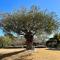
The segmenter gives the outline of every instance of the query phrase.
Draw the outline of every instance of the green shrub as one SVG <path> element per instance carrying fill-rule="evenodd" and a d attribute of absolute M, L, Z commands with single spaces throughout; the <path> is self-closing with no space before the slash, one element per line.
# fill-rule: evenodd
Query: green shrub
<path fill-rule="evenodd" d="M 12 39 L 8 36 L 4 36 L 3 41 L 3 46 L 6 47 L 10 46 L 12 41 Z"/>

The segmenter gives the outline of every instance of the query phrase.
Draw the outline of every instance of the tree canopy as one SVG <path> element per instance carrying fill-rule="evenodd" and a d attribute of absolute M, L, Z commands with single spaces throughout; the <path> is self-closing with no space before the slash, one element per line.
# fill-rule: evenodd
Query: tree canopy
<path fill-rule="evenodd" d="M 46 10 L 44 11 L 39 10 L 38 7 L 34 6 L 32 6 L 30 10 L 29 8 L 29 10 L 25 8 L 20 10 L 16 12 L 14 12 L 11 14 L 5 14 L 7 15 L 3 17 L 1 21 L 1 25 L 0 23 L 1 27 L 3 27 L 4 32 L 8 32 L 9 33 L 14 32 L 20 35 L 21 34 L 26 32 L 27 31 L 32 31 L 34 33 L 39 32 L 43 32 L 52 33 L 50 32 L 54 31 L 58 29 L 58 24 L 56 16 L 54 16 L 53 12 L 47 12 Z"/>

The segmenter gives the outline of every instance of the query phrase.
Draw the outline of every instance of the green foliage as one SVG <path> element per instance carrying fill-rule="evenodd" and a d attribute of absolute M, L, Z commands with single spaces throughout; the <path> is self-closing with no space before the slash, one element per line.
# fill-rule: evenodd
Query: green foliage
<path fill-rule="evenodd" d="M 60 42 L 60 32 L 58 35 L 58 33 L 54 35 L 54 38 L 57 38 Z"/>
<path fill-rule="evenodd" d="M 44 32 L 50 33 L 55 30 L 57 30 L 58 26 L 57 20 L 55 15 L 54 17 L 54 14 L 43 11 L 39 10 L 38 7 L 34 6 L 31 6 L 33 7 L 29 10 L 23 9 L 19 11 L 15 12 L 11 14 L 7 14 L 7 16 L 2 19 L 2 25 L 1 25 L 3 28 L 5 32 L 10 32 L 11 34 L 11 30 L 12 31 L 18 34 L 21 34 L 21 31 L 25 33 L 25 30 L 29 31 L 28 30 L 36 32 L 41 32 L 46 31 Z"/>
<path fill-rule="evenodd" d="M 9 36 L 4 36 L 3 40 L 3 44 L 6 48 L 6 46 L 10 46 L 12 42 L 12 40 L 13 39 L 9 38 Z"/>
<path fill-rule="evenodd" d="M 0 47 L 3 47 L 3 37 L 0 37 Z"/>

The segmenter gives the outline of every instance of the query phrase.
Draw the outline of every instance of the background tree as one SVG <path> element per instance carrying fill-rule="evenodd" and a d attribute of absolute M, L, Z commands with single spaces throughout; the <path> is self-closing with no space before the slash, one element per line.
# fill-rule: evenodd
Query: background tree
<path fill-rule="evenodd" d="M 12 46 L 11 45 L 12 41 L 11 37 L 7 36 L 2 36 L 4 37 L 0 37 L 0 47 L 3 47 L 1 48 L 6 47 Z"/>
<path fill-rule="evenodd" d="M 4 36 L 3 39 L 3 47 L 7 47 L 11 46 L 12 40 L 9 36 Z"/>
<path fill-rule="evenodd" d="M 0 47 L 3 47 L 3 37 L 1 35 L 0 40 Z"/>
<path fill-rule="evenodd" d="M 26 39 L 27 49 L 32 49 L 33 40 L 33 36 L 37 33 L 40 33 L 45 32 L 50 34 L 52 31 L 56 31 L 58 29 L 58 25 L 56 16 L 53 15 L 55 14 L 51 13 L 53 12 L 49 13 L 46 11 L 42 11 L 37 8 L 39 7 L 33 6 L 32 6 L 30 10 L 25 9 L 25 8 L 20 10 L 20 11 L 15 12 L 11 14 L 7 14 L 6 16 L 2 18 L 0 26 L 1 25 L 3 28 L 4 32 L 9 33 L 14 32 L 18 34 L 19 35 L 23 34 L 24 35 Z"/>

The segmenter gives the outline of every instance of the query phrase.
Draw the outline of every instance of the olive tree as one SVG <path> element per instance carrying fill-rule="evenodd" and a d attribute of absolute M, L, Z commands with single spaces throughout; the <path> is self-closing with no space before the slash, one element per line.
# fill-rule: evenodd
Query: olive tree
<path fill-rule="evenodd" d="M 37 8 L 39 7 L 33 6 L 32 5 L 31 9 L 28 9 L 30 10 L 23 8 L 25 9 L 22 9 L 16 12 L 14 12 L 11 14 L 5 14 L 7 15 L 3 17 L 1 21 L 1 25 L 0 23 L 1 27 L 3 27 L 4 32 L 9 33 L 13 32 L 18 34 L 19 35 L 23 34 L 26 39 L 27 50 L 28 49 L 32 49 L 33 43 L 33 37 L 36 33 L 40 33 L 45 32 L 50 34 L 51 32 L 57 30 L 58 26 L 56 15 L 55 17 L 54 14 L 52 12 L 42 11 L 39 9 Z"/>

